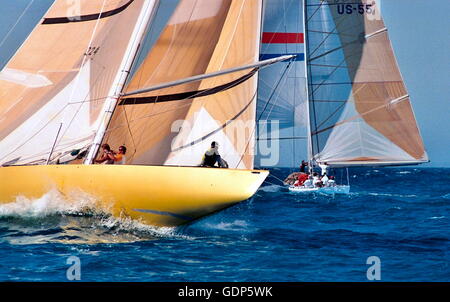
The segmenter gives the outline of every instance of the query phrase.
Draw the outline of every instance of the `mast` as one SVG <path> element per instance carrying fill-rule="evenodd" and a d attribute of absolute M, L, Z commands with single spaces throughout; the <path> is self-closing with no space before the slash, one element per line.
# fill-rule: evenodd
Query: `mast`
<path fill-rule="evenodd" d="M 134 39 L 130 40 L 127 49 L 123 58 L 118 72 L 109 92 L 103 108 L 103 113 L 102 120 L 95 136 L 93 143 L 90 148 L 87 156 L 83 164 L 91 164 L 93 161 L 97 153 L 106 131 L 108 125 L 112 117 L 113 112 L 119 98 L 121 92 L 124 86 L 138 50 L 141 42 L 146 32 L 146 29 L 152 17 L 156 4 L 159 0 L 147 0 L 144 4 L 138 19 L 132 35 Z"/>
<path fill-rule="evenodd" d="M 308 34 L 307 15 L 306 8 L 307 10 L 306 4 L 307 0 L 303 0 L 303 11 L 304 33 L 304 44 L 305 62 L 304 66 L 305 70 L 305 75 L 306 83 L 305 81 L 306 97 L 307 119 L 307 146 L 308 162 L 311 164 L 313 158 L 312 143 L 312 136 L 310 116 L 310 108 L 309 91 L 308 60 L 309 62 L 308 43 Z"/>

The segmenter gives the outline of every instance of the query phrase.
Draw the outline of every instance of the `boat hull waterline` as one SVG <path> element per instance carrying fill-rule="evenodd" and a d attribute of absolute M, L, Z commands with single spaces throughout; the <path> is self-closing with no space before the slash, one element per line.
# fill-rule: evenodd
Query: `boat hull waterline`
<path fill-rule="evenodd" d="M 56 189 L 62 194 L 67 196 L 80 191 L 94 197 L 103 208 L 107 208 L 112 215 L 119 217 L 128 217 L 150 225 L 171 227 L 181 225 L 223 209 L 252 197 L 268 175 L 269 171 L 189 167 L 114 165 L 39 165 L 35 166 L 13 166 L 0 168 L 0 204 L 14 202 L 19 195 L 31 199 L 40 198 L 52 189 Z"/>

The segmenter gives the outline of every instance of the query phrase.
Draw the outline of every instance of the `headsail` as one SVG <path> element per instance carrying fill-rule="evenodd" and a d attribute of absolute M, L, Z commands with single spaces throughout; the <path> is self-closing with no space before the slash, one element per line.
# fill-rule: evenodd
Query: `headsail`
<path fill-rule="evenodd" d="M 135 38 L 132 34 L 144 6 L 145 0 L 112 0 L 70 1 L 56 0 L 20 48 L 0 72 L 0 165 L 17 164 L 41 164 L 45 163 L 54 145 L 53 160 L 76 149 L 85 149 L 90 146 L 101 119 L 102 108 L 120 68 L 121 63 L 131 39 Z M 56 136 L 61 125 L 60 136 Z"/>
<path fill-rule="evenodd" d="M 253 159 L 256 95 L 256 71 L 250 69 L 198 81 L 125 97 L 121 99 L 115 111 L 103 141 L 114 147 L 125 144 L 129 150 L 127 158 L 129 164 L 172 165 L 194 166 L 200 163 L 202 155 L 212 141 L 218 141 L 221 147 L 221 153 L 232 168 L 253 168 Z M 219 0 L 215 1 L 203 0 L 181 0 L 160 36 L 139 66 L 136 72 L 124 91 L 128 92 L 197 75 L 205 74 L 253 63 L 258 61 L 261 14 L 261 0 Z"/>
<path fill-rule="evenodd" d="M 312 151 L 315 160 L 333 165 L 388 165 L 421 163 L 428 160 L 412 109 L 410 99 L 396 62 L 387 31 L 375 1 L 348 1 L 306 0 L 307 58 L 308 69 Z"/>
<path fill-rule="evenodd" d="M 258 95 L 257 116 L 259 129 L 258 134 L 258 155 L 256 161 L 259 166 L 297 166 L 300 160 L 307 158 L 305 145 L 307 140 L 307 117 L 308 113 L 307 106 L 306 79 L 304 63 L 305 49 L 304 40 L 303 1 L 297 0 L 266 0 L 264 4 L 263 33 L 261 39 L 260 60 L 283 55 L 291 54 L 296 56 L 294 60 L 279 63 L 260 71 L 258 83 Z"/>

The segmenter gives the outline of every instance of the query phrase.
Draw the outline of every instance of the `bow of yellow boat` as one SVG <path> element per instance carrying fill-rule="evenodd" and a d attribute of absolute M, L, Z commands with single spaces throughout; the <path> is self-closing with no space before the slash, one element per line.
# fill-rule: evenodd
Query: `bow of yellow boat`
<path fill-rule="evenodd" d="M 115 216 L 124 216 L 139 220 L 144 223 L 159 226 L 175 226 L 187 223 L 220 210 L 252 197 L 268 175 L 269 171 L 189 167 L 113 165 L 40 165 L 36 166 L 13 166 L 0 168 L 0 203 L 14 202 L 19 195 L 31 199 L 40 197 L 55 188 L 65 195 L 69 195 L 74 192 L 81 191 L 92 196 Z"/>

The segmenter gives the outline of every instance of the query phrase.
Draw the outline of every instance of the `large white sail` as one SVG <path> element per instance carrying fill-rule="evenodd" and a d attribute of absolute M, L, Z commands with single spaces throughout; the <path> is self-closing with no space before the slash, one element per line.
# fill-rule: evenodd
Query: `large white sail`
<path fill-rule="evenodd" d="M 386 165 L 417 164 L 428 160 L 412 109 L 410 99 L 398 67 L 388 36 L 388 31 L 384 24 L 376 1 L 339 1 L 307 0 L 305 9 L 307 37 L 307 58 L 311 129 L 312 154 L 315 160 L 333 165 Z"/>
<path fill-rule="evenodd" d="M 133 37 L 133 33 L 144 5 L 145 0 L 112 0 L 72 1 L 56 0 L 19 49 L 0 72 L 0 165 L 45 164 L 52 150 L 51 162 L 75 149 L 85 149 L 89 148 L 100 125 L 103 107 L 118 73 L 129 44 Z"/>

